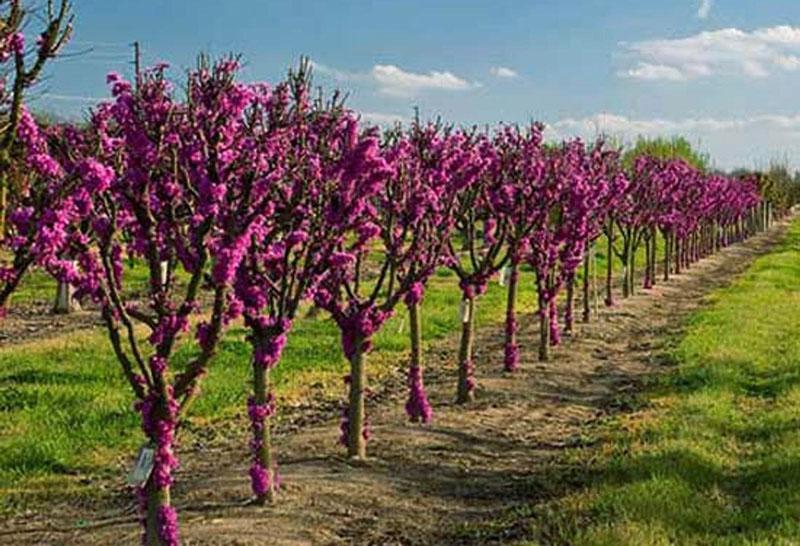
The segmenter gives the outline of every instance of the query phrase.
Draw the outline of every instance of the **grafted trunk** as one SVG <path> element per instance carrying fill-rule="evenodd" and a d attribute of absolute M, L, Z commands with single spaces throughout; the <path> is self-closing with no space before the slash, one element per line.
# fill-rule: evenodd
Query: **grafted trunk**
<path fill-rule="evenodd" d="M 423 375 L 421 322 L 419 302 L 408 303 L 410 329 L 411 355 L 408 375 L 409 397 L 406 403 L 406 410 L 409 417 L 412 422 L 428 423 L 431 419 L 433 413 L 424 388 Z"/>
<path fill-rule="evenodd" d="M 587 324 L 590 320 L 591 315 L 590 292 L 590 271 L 591 265 L 590 261 L 594 251 L 593 245 L 584 256 L 583 267 L 582 290 L 582 301 L 583 305 L 582 316 L 582 321 Z"/>
<path fill-rule="evenodd" d="M 53 307 L 53 313 L 58 314 L 69 314 L 80 309 L 80 305 L 74 297 L 75 289 L 71 284 L 62 281 L 58 281 L 57 285 L 56 294 Z"/>
<path fill-rule="evenodd" d="M 365 418 L 366 360 L 363 348 L 364 342 L 363 338 L 357 338 L 354 343 L 354 351 L 350 361 L 350 385 L 348 413 L 348 427 L 347 448 L 349 457 L 357 459 L 365 459 L 367 454 L 366 447 L 367 440 L 365 432 Z"/>
<path fill-rule="evenodd" d="M 170 487 L 160 487 L 155 486 L 151 478 L 146 486 L 144 494 L 146 495 L 146 515 L 144 543 L 148 546 L 177 546 L 178 543 L 170 541 L 167 537 L 162 536 L 161 529 L 165 510 L 171 510 Z"/>
<path fill-rule="evenodd" d="M 546 279 L 543 279 L 539 273 L 537 273 L 538 312 L 540 324 L 540 339 L 538 355 L 540 361 L 547 361 L 549 358 L 550 334 L 549 302 L 546 296 Z"/>
<path fill-rule="evenodd" d="M 650 288 L 654 287 L 657 283 L 657 230 L 652 227 L 650 237 L 650 247 L 649 262 L 650 272 L 649 276 L 650 280 Z"/>
<path fill-rule="evenodd" d="M 275 500 L 275 482 L 272 474 L 273 468 L 273 456 L 272 456 L 270 415 L 267 411 L 265 417 L 257 426 L 253 426 L 254 465 L 251 469 L 251 480 L 265 483 L 254 484 L 255 498 L 254 502 L 258 505 L 264 505 Z M 254 372 L 253 380 L 254 386 L 254 394 L 253 401 L 257 407 L 268 407 L 269 393 L 270 370 L 255 361 L 253 366 Z M 256 471 L 266 475 L 252 475 Z"/>
<path fill-rule="evenodd" d="M 474 401 L 474 373 L 473 352 L 474 322 L 475 297 L 465 297 L 462 301 L 463 308 L 461 340 L 459 350 L 459 371 L 456 401 L 459 404 L 465 404 Z"/>
<path fill-rule="evenodd" d="M 610 221 L 609 224 L 606 261 L 606 293 L 605 304 L 610 307 L 614 305 L 613 294 L 613 235 L 614 229 L 613 222 Z"/>
<path fill-rule="evenodd" d="M 573 333 L 573 323 L 574 321 L 573 317 L 574 309 L 574 291 L 575 279 L 574 275 L 570 275 L 566 282 L 566 304 L 564 318 L 564 332 Z"/>
<path fill-rule="evenodd" d="M 140 489 L 140 499 L 143 504 L 145 528 L 143 542 L 149 546 L 175 546 L 179 545 L 177 514 L 171 504 L 170 491 L 172 480 L 172 473 L 177 464 L 173 450 L 177 413 L 176 403 L 166 385 L 163 376 L 155 374 L 154 381 L 155 385 L 152 394 L 142 402 L 139 408 L 144 428 L 154 449 L 152 471 L 147 482 Z"/>
<path fill-rule="evenodd" d="M 516 301 L 517 297 L 519 278 L 519 263 L 512 263 L 508 281 L 505 333 L 505 342 L 504 369 L 509 372 L 517 370 L 519 366 L 519 352 L 517 340 Z"/>

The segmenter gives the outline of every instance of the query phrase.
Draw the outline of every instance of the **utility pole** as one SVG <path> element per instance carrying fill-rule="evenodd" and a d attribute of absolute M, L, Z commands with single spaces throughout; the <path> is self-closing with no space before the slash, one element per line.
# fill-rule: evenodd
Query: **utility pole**
<path fill-rule="evenodd" d="M 138 91 L 140 85 L 141 77 L 141 54 L 140 45 L 139 41 L 134 41 L 132 45 L 134 52 L 134 61 L 133 61 L 135 69 L 135 82 L 136 90 Z"/>

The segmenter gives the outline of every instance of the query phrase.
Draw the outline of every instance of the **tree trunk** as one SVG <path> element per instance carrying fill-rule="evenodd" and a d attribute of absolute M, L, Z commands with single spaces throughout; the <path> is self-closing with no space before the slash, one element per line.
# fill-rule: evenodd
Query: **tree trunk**
<path fill-rule="evenodd" d="M 406 405 L 407 414 L 412 422 L 428 423 L 432 416 L 432 409 L 426 395 L 423 380 L 422 355 L 422 342 L 420 308 L 419 301 L 408 304 L 410 329 L 411 354 L 408 377 L 409 395 Z"/>
<path fill-rule="evenodd" d="M 607 251 L 606 260 L 607 264 L 606 279 L 606 293 L 605 304 L 610 307 L 614 305 L 613 294 L 613 259 L 614 261 L 613 252 L 613 222 L 610 222 L 607 246 Z"/>
<path fill-rule="evenodd" d="M 590 321 L 591 314 L 590 293 L 590 268 L 591 266 L 590 261 L 594 250 L 593 246 L 585 253 L 583 267 L 582 290 L 583 301 L 582 320 L 585 324 Z"/>
<path fill-rule="evenodd" d="M 409 331 L 410 335 L 411 352 L 410 363 L 411 367 L 421 368 L 422 359 L 421 324 L 418 301 L 408 305 L 410 327 Z"/>
<path fill-rule="evenodd" d="M 537 273 L 538 312 L 540 321 L 540 341 L 538 355 L 540 361 L 547 361 L 549 358 L 550 334 L 549 309 L 549 303 L 546 296 L 546 280 L 541 278 L 541 274 Z"/>
<path fill-rule="evenodd" d="M 148 431 L 149 440 L 155 448 L 151 475 L 140 494 L 144 494 L 145 522 L 145 533 L 143 542 L 149 546 L 175 546 L 179 545 L 177 513 L 171 505 L 170 494 L 170 486 L 172 482 L 172 473 L 177 464 L 173 449 L 174 438 L 177 415 L 173 406 L 175 402 L 166 386 L 163 375 L 154 374 L 155 393 L 159 393 L 155 398 L 144 401 L 152 404 L 149 411 L 142 410 L 143 428 Z"/>
<path fill-rule="evenodd" d="M 58 314 L 69 314 L 80 309 L 80 305 L 74 297 L 75 290 L 71 284 L 60 281 L 58 281 L 57 284 L 56 296 L 54 300 L 53 313 Z"/>
<path fill-rule="evenodd" d="M 629 280 L 630 270 L 629 264 L 630 260 L 626 252 L 622 257 L 623 271 L 623 277 L 622 281 L 623 283 L 622 290 L 623 294 L 623 298 L 628 298 L 630 295 L 630 284 Z"/>
<path fill-rule="evenodd" d="M 475 386 L 473 374 L 474 370 L 473 355 L 474 319 L 475 301 L 474 297 L 462 299 L 463 310 L 461 339 L 459 351 L 459 372 L 456 403 L 461 404 L 465 404 L 474 401 L 474 388 Z"/>
<path fill-rule="evenodd" d="M 628 272 L 628 280 L 629 284 L 627 297 L 634 296 L 635 290 L 635 276 L 636 254 L 636 248 L 635 250 L 631 244 L 631 249 L 628 256 L 629 263 Z"/>
<path fill-rule="evenodd" d="M 564 318 L 564 331 L 571 334 L 573 331 L 574 295 L 575 275 L 570 275 L 566 282 L 566 304 Z"/>
<path fill-rule="evenodd" d="M 350 387 L 348 413 L 348 456 L 355 459 L 366 459 L 365 416 L 365 404 L 364 395 L 366 384 L 365 355 L 363 351 L 363 339 L 357 338 L 354 343 L 354 353 L 350 360 Z"/>
<path fill-rule="evenodd" d="M 271 417 L 269 413 L 264 420 L 263 426 L 253 428 L 255 450 L 254 455 L 254 463 L 267 473 L 268 478 L 266 491 L 256 493 L 255 504 L 264 506 L 267 502 L 273 502 L 275 498 L 275 483 L 272 475 L 273 467 L 273 462 L 271 446 L 271 430 L 270 421 Z M 254 363 L 253 369 L 254 373 L 253 379 L 254 385 L 254 403 L 260 406 L 267 404 L 269 391 L 270 371 L 259 363 Z"/>
<path fill-rule="evenodd" d="M 650 238 L 651 243 L 650 248 L 650 257 L 649 261 L 650 271 L 650 288 L 654 287 L 657 283 L 657 232 L 656 228 L 652 228 Z"/>
<path fill-rule="evenodd" d="M 505 334 L 505 348 L 504 369 L 509 372 L 517 370 L 519 366 L 519 350 L 517 344 L 516 302 L 518 289 L 519 275 L 519 263 L 512 263 L 508 283 Z"/>
<path fill-rule="evenodd" d="M 8 175 L 9 161 L 8 156 L 8 152 L 2 152 L 0 155 L 0 241 L 5 240 L 6 228 L 6 219 L 8 204 L 8 186 L 9 182 Z M 6 130 L 10 130 L 8 127 Z"/>
<path fill-rule="evenodd" d="M 150 479 L 145 489 L 147 507 L 146 518 L 145 538 L 144 543 L 148 546 L 173 546 L 170 542 L 163 540 L 160 531 L 161 526 L 160 522 L 162 509 L 170 507 L 170 491 L 169 487 L 165 487 L 159 488 L 154 485 L 154 480 Z"/>

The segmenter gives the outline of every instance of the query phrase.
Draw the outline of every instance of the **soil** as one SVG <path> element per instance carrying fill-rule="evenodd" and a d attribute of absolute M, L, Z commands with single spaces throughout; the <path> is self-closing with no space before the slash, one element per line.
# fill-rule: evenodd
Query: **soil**
<path fill-rule="evenodd" d="M 695 264 L 685 273 L 601 311 L 601 316 L 588 324 L 577 324 L 577 333 L 554 350 L 550 362 L 536 361 L 537 323 L 533 316 L 521 317 L 522 369 L 512 375 L 503 372 L 503 326 L 479 328 L 476 349 L 478 390 L 475 403 L 463 408 L 454 404 L 456 336 L 435 345 L 426 355 L 428 392 L 435 409 L 434 423 L 424 426 L 407 423 L 403 408 L 405 392 L 402 369 L 367 404 L 373 434 L 368 461 L 348 462 L 338 444 L 338 410 L 332 406 L 312 403 L 292 409 L 275 436 L 284 484 L 276 505 L 264 508 L 250 506 L 246 420 L 193 434 L 180 451 L 182 463 L 173 495 L 180 512 L 182 542 L 187 545 L 414 544 L 479 544 L 512 542 L 522 531 L 512 524 L 483 535 L 465 530 L 477 528 L 516 507 L 537 504 L 581 484 L 581 466 L 565 456 L 565 449 L 594 442 L 588 431 L 594 423 L 618 412 L 630 410 L 630 402 L 651 376 L 669 369 L 670 362 L 663 357 L 666 347 L 679 335 L 687 315 L 704 305 L 704 296 L 734 280 L 755 258 L 770 251 L 781 239 L 788 222 L 781 223 L 770 231 Z M 0 543 L 94 545 L 138 543 L 139 530 L 132 497 L 118 479 L 103 498 L 50 505 L 3 522 Z"/>
<path fill-rule="evenodd" d="M 73 312 L 68 315 L 58 315 L 52 313 L 53 301 L 36 301 L 18 305 L 12 302 L 7 315 L 3 320 L 0 329 L 0 348 L 17 344 L 68 334 L 76 331 L 103 326 L 97 310 L 81 310 Z"/>

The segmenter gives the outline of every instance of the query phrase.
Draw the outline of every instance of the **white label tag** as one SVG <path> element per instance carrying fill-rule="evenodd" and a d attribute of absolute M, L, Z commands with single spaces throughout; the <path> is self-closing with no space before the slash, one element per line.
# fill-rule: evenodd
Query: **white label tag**
<path fill-rule="evenodd" d="M 467 301 L 462 299 L 460 303 L 460 316 L 462 323 L 467 323 L 470 319 L 469 307 Z"/>
<path fill-rule="evenodd" d="M 160 261 L 160 268 L 161 280 L 162 288 L 166 286 L 168 281 L 169 265 L 169 261 Z"/>
<path fill-rule="evenodd" d="M 500 270 L 499 281 L 499 286 L 506 286 L 509 280 L 511 273 L 511 266 L 505 266 Z"/>
<path fill-rule="evenodd" d="M 132 486 L 141 487 L 147 482 L 153 470 L 155 449 L 152 444 L 147 444 L 141 447 L 135 464 L 133 469 L 128 477 L 128 484 Z"/>
<path fill-rule="evenodd" d="M 400 323 L 399 323 L 397 332 L 398 334 L 402 334 L 404 329 L 405 321 L 405 317 L 404 315 L 401 319 Z"/>

